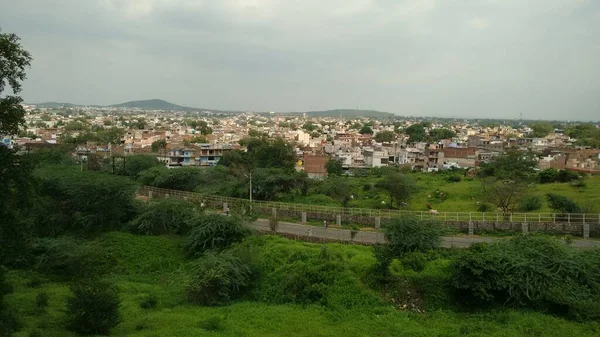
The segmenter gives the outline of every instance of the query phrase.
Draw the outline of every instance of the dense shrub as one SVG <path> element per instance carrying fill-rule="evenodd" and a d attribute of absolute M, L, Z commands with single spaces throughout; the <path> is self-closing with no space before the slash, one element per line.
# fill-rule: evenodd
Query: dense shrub
<path fill-rule="evenodd" d="M 120 317 L 119 311 L 120 301 L 117 288 L 109 283 L 96 279 L 87 279 L 72 284 L 70 288 L 74 296 L 67 299 L 67 310 L 69 322 L 68 327 L 75 332 L 86 335 L 101 334 L 105 335 L 109 334 L 111 328 L 118 324 Z"/>
<path fill-rule="evenodd" d="M 495 208 L 494 206 L 490 204 L 485 202 L 482 202 L 478 204 L 477 209 L 480 212 L 489 212 L 494 210 Z"/>
<path fill-rule="evenodd" d="M 45 292 L 41 292 L 36 295 L 36 307 L 39 309 L 43 309 L 47 307 L 48 305 L 49 295 Z"/>
<path fill-rule="evenodd" d="M 413 252 L 411 253 L 405 254 L 401 261 L 404 268 L 412 270 L 417 272 L 421 272 L 425 267 L 427 262 L 427 258 L 423 253 L 417 252 Z"/>
<path fill-rule="evenodd" d="M 563 213 L 582 213 L 583 211 L 580 205 L 579 205 L 574 201 L 564 196 L 552 193 L 548 193 L 546 196 L 548 203 L 549 207 L 558 212 Z"/>
<path fill-rule="evenodd" d="M 143 298 L 141 302 L 140 303 L 140 308 L 141 308 L 145 310 L 156 308 L 156 307 L 158 303 L 158 299 L 156 295 L 154 293 Z"/>
<path fill-rule="evenodd" d="M 457 174 L 453 174 L 448 176 L 443 179 L 447 182 L 453 183 L 456 182 L 460 182 L 462 179 L 463 178 L 459 175 Z"/>
<path fill-rule="evenodd" d="M 200 211 L 195 205 L 187 201 L 173 198 L 164 198 L 151 201 L 131 223 L 130 226 L 133 232 L 148 235 L 176 234 L 181 235 L 186 235 L 190 228 L 189 224 L 193 221 L 194 217 L 198 215 Z"/>
<path fill-rule="evenodd" d="M 519 203 L 519 210 L 526 212 L 540 209 L 542 206 L 542 200 L 539 196 L 535 195 L 531 195 L 533 196 L 528 196 L 523 198 Z"/>
<path fill-rule="evenodd" d="M 161 165 L 156 156 L 143 154 L 135 154 L 128 156 L 124 157 L 124 160 L 119 160 L 119 164 L 116 164 L 116 173 L 134 178 L 136 178 L 143 171 L 151 168 L 155 166 Z"/>
<path fill-rule="evenodd" d="M 194 263 L 192 274 L 187 285 L 187 295 L 190 302 L 197 304 L 209 306 L 215 306 L 227 304 L 233 299 L 240 295 L 247 285 L 250 277 L 250 268 L 239 259 L 226 252 L 216 253 L 210 252 L 205 254 Z"/>
<path fill-rule="evenodd" d="M 455 260 L 453 264 L 454 284 L 460 301 L 469 306 L 505 305 L 527 307 L 539 309 L 580 319 L 600 319 L 600 258 L 600 251 L 575 253 L 556 240 L 543 237 L 527 236 L 502 241 L 489 245 L 477 245 L 466 251 L 463 256 Z"/>
<path fill-rule="evenodd" d="M 189 258 L 197 257 L 209 250 L 221 250 L 228 247 L 235 242 L 239 242 L 251 232 L 239 218 L 226 216 L 215 214 L 207 214 L 196 218 L 192 224 L 193 228 L 190 232 L 188 237 L 183 247 L 185 255 Z"/>
<path fill-rule="evenodd" d="M 12 286 L 6 281 L 6 277 L 7 269 L 0 265 L 0 336 L 11 336 L 12 332 L 16 331 L 19 327 L 19 323 L 14 315 L 12 311 L 7 308 L 4 302 L 4 296 L 12 292 Z"/>
<path fill-rule="evenodd" d="M 385 237 L 388 242 L 388 246 L 393 256 L 399 257 L 410 252 L 424 252 L 439 247 L 441 231 L 441 225 L 435 221 L 425 220 L 420 220 L 414 217 L 404 216 L 405 217 L 393 218 L 382 226 Z"/>
<path fill-rule="evenodd" d="M 552 183 L 556 182 L 563 183 L 568 182 L 580 180 L 580 176 L 576 173 L 571 171 L 565 170 L 559 170 L 550 168 L 542 171 L 538 173 L 538 179 L 540 183 Z"/>
<path fill-rule="evenodd" d="M 58 235 L 66 232 L 89 233 L 118 229 L 121 224 L 128 221 L 133 217 L 135 209 L 134 205 L 135 187 L 134 183 L 128 178 L 93 172 L 81 172 L 71 167 L 56 166 L 39 169 L 35 173 L 39 180 L 40 190 L 40 198 L 36 200 L 37 206 L 33 208 L 34 221 L 42 235 Z"/>
<path fill-rule="evenodd" d="M 101 246 L 93 244 L 87 244 L 71 238 L 62 237 L 55 239 L 40 239 L 35 242 L 32 247 L 32 253 L 34 256 L 34 269 L 39 272 L 63 279 L 87 277 L 104 274 L 110 270 L 114 264 L 114 258 L 107 254 Z"/>

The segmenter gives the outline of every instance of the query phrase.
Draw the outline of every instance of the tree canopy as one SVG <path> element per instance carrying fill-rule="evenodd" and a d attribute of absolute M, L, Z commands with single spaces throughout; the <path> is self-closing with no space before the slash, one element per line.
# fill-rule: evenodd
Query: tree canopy
<path fill-rule="evenodd" d="M 409 136 L 409 142 L 420 142 L 424 141 L 426 137 L 426 133 L 425 128 L 422 124 L 414 124 L 404 129 L 404 133 Z"/>
<path fill-rule="evenodd" d="M 391 131 L 380 131 L 382 132 L 378 132 L 375 136 L 375 140 L 378 142 L 390 142 L 394 141 L 395 137 L 395 133 Z"/>

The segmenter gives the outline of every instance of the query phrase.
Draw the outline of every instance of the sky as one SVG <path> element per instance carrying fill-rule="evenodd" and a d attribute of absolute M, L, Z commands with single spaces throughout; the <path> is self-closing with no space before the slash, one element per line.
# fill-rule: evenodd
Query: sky
<path fill-rule="evenodd" d="M 554 119 L 600 120 L 600 0 L 191 0 L 0 0 L 0 26 L 4 32 L 16 33 L 34 58 L 21 94 L 27 103 L 51 101 L 106 105 L 141 99 L 160 98 L 182 105 L 202 108 L 255 111 L 301 111 L 340 108 L 374 109 L 410 116 L 505 118 Z"/>

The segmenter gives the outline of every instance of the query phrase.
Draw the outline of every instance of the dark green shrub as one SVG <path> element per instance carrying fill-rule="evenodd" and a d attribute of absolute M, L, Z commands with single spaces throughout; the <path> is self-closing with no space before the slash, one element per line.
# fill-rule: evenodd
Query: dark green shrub
<path fill-rule="evenodd" d="M 166 198 L 151 201 L 135 219 L 131 222 L 130 227 L 134 233 L 149 235 L 154 235 L 171 234 L 184 235 L 188 233 L 190 228 L 189 224 L 198 215 L 201 210 L 197 209 L 193 203 L 183 200 L 172 198 Z"/>
<path fill-rule="evenodd" d="M 382 226 L 385 237 L 392 255 L 398 257 L 410 252 L 425 252 L 439 247 L 440 242 L 441 228 L 440 224 L 434 221 L 426 220 L 420 220 L 414 217 L 404 216 L 406 217 L 393 218 Z"/>
<path fill-rule="evenodd" d="M 183 247 L 185 255 L 189 258 L 197 257 L 209 250 L 221 250 L 228 247 L 235 242 L 239 242 L 251 232 L 239 218 L 226 216 L 215 214 L 208 214 L 196 218 L 191 224 L 193 227 Z"/>
<path fill-rule="evenodd" d="M 243 264 L 241 260 L 226 252 L 216 253 L 210 252 L 205 254 L 194 263 L 192 274 L 187 285 L 187 295 L 190 302 L 197 304 L 209 306 L 215 306 L 227 304 L 233 299 L 240 295 L 247 285 L 250 277 L 250 268 Z"/>
<path fill-rule="evenodd" d="M 539 182 L 543 184 L 546 183 L 551 183 L 556 182 L 558 181 L 558 177 L 559 171 L 555 169 L 551 168 L 542 171 L 538 173 L 538 178 Z"/>
<path fill-rule="evenodd" d="M 122 175 L 128 176 L 136 179 L 138 175 L 143 171 L 151 168 L 155 166 L 162 165 L 158 160 L 156 156 L 152 155 L 140 154 L 133 154 L 135 155 L 130 155 L 118 160 L 116 165 L 116 173 Z"/>
<path fill-rule="evenodd" d="M 217 331 L 221 331 L 224 329 L 223 322 L 223 318 L 218 316 L 212 316 L 208 318 L 199 322 L 199 327 L 204 330 L 213 332 Z"/>
<path fill-rule="evenodd" d="M 490 204 L 485 202 L 482 202 L 478 204 L 477 210 L 480 212 L 489 212 L 494 210 L 495 208 L 494 206 Z"/>
<path fill-rule="evenodd" d="M 552 193 L 548 193 L 546 196 L 549 206 L 549 207 L 558 212 L 563 213 L 582 213 L 582 208 L 577 203 L 570 199 L 564 196 Z"/>
<path fill-rule="evenodd" d="M 581 252 L 574 252 L 558 241 L 550 238 L 531 236 L 524 236 L 488 245 L 476 245 L 463 253 L 465 254 L 453 262 L 453 285 L 457 292 L 457 299 L 470 307 L 494 305 L 506 305 L 526 307 L 542 310 L 578 319 L 596 319 L 600 318 L 600 264 L 600 250 Z"/>
<path fill-rule="evenodd" d="M 20 328 L 20 324 L 13 312 L 8 308 L 6 306 L 4 302 L 4 296 L 12 292 L 13 290 L 12 286 L 6 281 L 6 277 L 7 269 L 0 265 L 0 336 L 11 336 L 13 332 L 14 332 Z"/>
<path fill-rule="evenodd" d="M 147 296 L 140 302 L 140 307 L 145 310 L 152 309 L 156 308 L 156 307 L 158 303 L 158 299 L 156 295 L 152 294 Z"/>
<path fill-rule="evenodd" d="M 43 309 L 47 307 L 48 305 L 49 296 L 46 292 L 42 292 L 36 295 L 36 307 L 39 309 Z"/>
<path fill-rule="evenodd" d="M 60 279 L 65 279 L 87 277 L 104 274 L 110 270 L 114 264 L 114 259 L 110 254 L 105 254 L 105 250 L 101 246 L 92 244 L 87 244 L 71 238 L 62 237 L 55 239 L 41 239 L 36 241 L 32 246 L 32 252 L 34 256 L 34 269 L 39 272 L 56 277 Z"/>
<path fill-rule="evenodd" d="M 463 178 L 459 175 L 457 174 L 453 174 L 448 176 L 445 178 L 445 181 L 452 183 L 456 182 L 460 182 L 462 179 Z"/>
<path fill-rule="evenodd" d="M 36 330 L 31 331 L 28 336 L 31 337 L 42 337 L 44 336 L 41 330 L 36 329 Z"/>
<path fill-rule="evenodd" d="M 427 263 L 427 259 L 425 255 L 419 252 L 410 252 L 412 253 L 405 254 L 401 260 L 403 266 L 408 269 L 418 272 L 421 272 L 425 267 Z"/>
<path fill-rule="evenodd" d="M 570 183 L 572 187 L 581 188 L 585 188 L 587 185 L 584 180 L 578 179 L 580 180 L 576 180 Z"/>
<path fill-rule="evenodd" d="M 539 196 L 535 195 L 525 197 L 520 201 L 519 206 L 519 210 L 526 212 L 540 209 L 542 206 L 542 200 Z"/>
<path fill-rule="evenodd" d="M 80 334 L 86 335 L 101 334 L 105 335 L 109 334 L 111 328 L 118 324 L 120 317 L 119 311 L 120 301 L 116 287 L 107 282 L 96 279 L 87 279 L 72 284 L 70 288 L 73 294 L 67 301 L 67 310 L 69 322 L 68 328 Z"/>

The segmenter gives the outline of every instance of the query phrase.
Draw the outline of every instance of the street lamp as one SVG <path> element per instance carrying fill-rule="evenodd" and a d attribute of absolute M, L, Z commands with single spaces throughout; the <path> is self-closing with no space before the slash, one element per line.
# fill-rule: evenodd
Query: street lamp
<path fill-rule="evenodd" d="M 247 174 L 244 174 L 245 177 L 249 178 L 249 200 L 251 204 L 252 202 L 252 175 L 250 172 L 247 176 Z"/>

